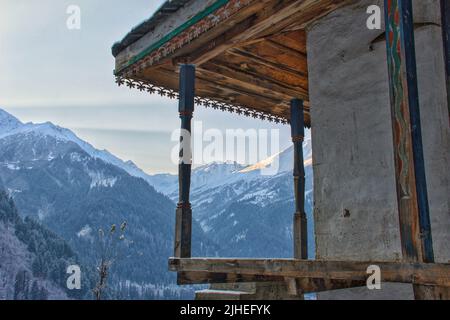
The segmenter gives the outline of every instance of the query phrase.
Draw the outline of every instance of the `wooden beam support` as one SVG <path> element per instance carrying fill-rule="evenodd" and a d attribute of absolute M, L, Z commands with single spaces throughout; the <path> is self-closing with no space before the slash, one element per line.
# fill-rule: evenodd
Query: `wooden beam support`
<path fill-rule="evenodd" d="M 366 285 L 366 281 L 358 281 L 334 279 L 299 278 L 285 278 L 281 276 L 244 275 L 240 274 L 222 273 L 194 272 L 178 272 L 178 285 L 214 284 L 243 283 L 274 282 L 295 281 L 295 285 L 298 291 L 294 295 L 299 295 L 307 293 L 313 293 L 336 290 L 349 288 L 362 287 Z"/>
<path fill-rule="evenodd" d="M 191 138 L 191 122 L 194 110 L 195 86 L 195 66 L 186 64 L 182 64 L 180 70 L 180 77 L 179 110 L 181 121 L 180 154 L 179 173 L 179 200 L 176 211 L 175 244 L 174 252 L 175 257 L 184 258 L 191 258 L 192 219 L 192 211 L 190 201 L 190 189 L 192 161 Z"/>
<path fill-rule="evenodd" d="M 298 290 L 297 294 L 317 293 L 322 292 L 344 289 L 363 287 L 367 286 L 367 281 L 363 280 L 352 280 L 332 279 L 310 278 L 299 278 L 295 279 L 297 286 Z"/>
<path fill-rule="evenodd" d="M 197 272 L 179 272 L 177 285 L 212 284 L 240 283 L 267 282 L 280 282 L 284 281 L 284 277 L 280 276 L 273 276 L 251 275 L 247 275 L 227 273 L 219 273 Z"/>
<path fill-rule="evenodd" d="M 449 124 L 450 122 L 450 4 L 448 0 L 441 0 L 441 14 L 442 22 L 443 42 L 445 62 L 446 77 L 447 91 L 448 102 L 449 118 Z"/>
<path fill-rule="evenodd" d="M 403 257 L 408 261 L 433 262 L 434 258 L 429 211 L 422 140 L 416 65 L 412 4 L 411 0 L 385 0 L 385 10 L 387 30 L 387 52 L 391 101 L 391 110 L 393 126 L 395 167 L 401 238 Z"/>
<path fill-rule="evenodd" d="M 293 223 L 294 256 L 297 259 L 308 259 L 308 247 L 307 224 L 307 219 L 304 206 L 305 200 L 305 173 L 303 151 L 303 145 L 305 133 L 305 126 L 303 101 L 298 99 L 294 99 L 291 101 L 290 114 L 292 139 L 294 146 L 294 185 L 295 211 Z"/>
<path fill-rule="evenodd" d="M 303 260 L 285 259 L 221 259 L 211 258 L 179 259 L 173 258 L 169 260 L 169 267 L 170 271 L 179 272 L 198 272 L 249 275 L 272 276 L 290 278 L 300 278 L 333 279 L 351 281 L 367 281 L 368 276 L 367 271 L 368 267 L 375 264 L 381 268 L 381 280 L 384 282 L 393 282 L 450 287 L 450 264 L 438 264 L 434 263 L 370 261 L 366 262 L 344 261 Z"/>

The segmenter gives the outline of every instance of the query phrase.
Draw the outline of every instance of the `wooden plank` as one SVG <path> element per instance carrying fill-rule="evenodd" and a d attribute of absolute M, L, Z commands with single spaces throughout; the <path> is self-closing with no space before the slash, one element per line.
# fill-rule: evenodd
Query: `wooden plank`
<path fill-rule="evenodd" d="M 223 82 L 231 82 L 243 87 L 253 88 L 254 90 L 259 91 L 262 95 L 266 94 L 274 96 L 282 100 L 289 101 L 294 96 L 307 97 L 307 90 L 295 90 L 285 85 L 279 84 L 278 82 L 272 81 L 266 78 L 261 78 L 256 75 L 249 73 L 244 70 L 236 68 L 231 65 L 226 65 L 219 61 L 211 61 L 206 63 L 199 68 L 200 72 L 204 72 L 214 78 L 221 77 Z"/>
<path fill-rule="evenodd" d="M 304 1 L 309 3 L 300 4 L 306 7 L 305 8 L 286 18 L 283 21 L 276 25 L 274 24 L 259 34 L 260 38 L 269 35 L 273 35 L 282 32 L 292 32 L 306 29 L 310 25 L 337 9 L 348 4 L 355 2 L 355 0 L 326 0 L 316 1 L 312 0 L 310 1 Z"/>
<path fill-rule="evenodd" d="M 307 73 L 307 57 L 306 53 L 300 52 L 284 43 L 280 43 L 270 39 L 267 39 L 262 45 L 266 45 L 268 48 L 272 49 L 272 52 L 279 63 L 290 65 L 289 59 L 292 59 L 294 63 L 292 64 L 292 68 L 301 70 L 301 72 Z M 284 54 L 287 57 L 283 57 Z M 259 44 L 261 47 L 261 42 Z"/>
<path fill-rule="evenodd" d="M 247 57 L 236 51 L 229 51 L 225 55 L 215 58 L 213 63 L 219 63 L 227 66 L 234 70 L 240 70 L 240 71 L 262 80 L 273 83 L 276 85 L 286 87 L 303 94 L 299 97 L 302 97 L 305 93 L 308 94 L 308 81 L 307 77 L 296 72 L 292 73 L 285 70 L 279 69 L 277 65 L 268 63 L 261 59 L 253 56 Z"/>
<path fill-rule="evenodd" d="M 209 258 L 179 259 L 173 258 L 169 260 L 169 267 L 170 271 L 179 272 L 197 272 L 220 273 L 227 273 L 247 275 L 280 276 L 290 278 L 305 278 L 334 279 L 360 281 L 366 281 L 368 277 L 367 268 L 372 265 L 376 265 L 380 267 L 381 271 L 381 280 L 385 282 L 394 282 L 441 286 L 450 287 L 450 264 L 439 264 L 433 263 L 372 261 L 368 262 L 342 261 L 338 261 L 279 259 L 221 259 Z"/>
<path fill-rule="evenodd" d="M 178 272 L 178 285 L 210 284 L 242 283 L 265 282 L 279 282 L 284 281 L 284 278 L 280 276 L 274 276 L 252 275 L 247 275 L 228 273 L 219 273 L 197 272 Z"/>
<path fill-rule="evenodd" d="M 207 70 L 201 69 L 197 78 L 216 86 L 232 91 L 240 95 L 244 95 L 251 96 L 255 98 L 263 99 L 268 100 L 271 104 L 278 105 L 283 104 L 284 97 L 281 95 L 270 91 L 263 88 L 249 85 L 245 85 L 236 81 L 230 78 L 224 77 L 216 73 L 210 72 Z"/>
<path fill-rule="evenodd" d="M 274 282 L 281 282 L 286 280 L 286 278 L 279 276 L 246 275 L 239 274 L 225 273 L 192 272 L 178 272 L 178 285 L 214 284 L 243 283 Z M 366 281 L 358 281 L 335 279 L 298 278 L 289 278 L 295 282 L 297 291 L 295 295 L 328 291 L 350 288 L 361 287 L 366 286 Z"/>
<path fill-rule="evenodd" d="M 317 293 L 321 292 L 353 288 L 362 287 L 366 286 L 366 281 L 362 280 L 355 280 L 330 279 L 308 278 L 300 278 L 296 280 L 298 290 L 297 294 Z"/>
<path fill-rule="evenodd" d="M 400 1 L 396 0 L 385 0 L 385 11 L 387 26 L 387 50 L 391 104 L 391 112 L 393 125 L 395 168 L 398 205 L 403 258 L 409 261 L 434 262 L 434 258 L 429 211 L 424 159 L 422 141 L 416 65 L 412 4 L 411 0 Z"/>
<path fill-rule="evenodd" d="M 274 35 L 271 37 L 269 39 L 279 44 L 281 44 L 285 45 L 302 53 L 306 55 L 307 51 L 306 46 L 306 32 L 303 30 L 299 30 L 297 31 L 285 32 L 283 33 Z"/>
<path fill-rule="evenodd" d="M 307 79 L 307 67 L 301 70 L 292 68 L 291 67 L 269 58 L 270 59 L 264 58 L 252 52 L 244 50 L 241 48 L 236 48 L 228 51 L 228 53 L 240 57 L 245 61 L 245 60 L 256 64 L 260 64 L 274 69 L 279 72 L 287 73 L 293 76 L 302 78 L 303 79 Z"/>

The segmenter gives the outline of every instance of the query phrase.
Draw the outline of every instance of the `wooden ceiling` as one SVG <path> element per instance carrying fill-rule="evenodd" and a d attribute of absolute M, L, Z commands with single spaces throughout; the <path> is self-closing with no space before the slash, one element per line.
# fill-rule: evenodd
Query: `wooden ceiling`
<path fill-rule="evenodd" d="M 220 25 L 181 49 L 169 57 L 150 67 L 144 68 L 136 73 L 134 78 L 177 91 L 179 63 L 191 63 L 197 65 L 196 96 L 264 112 L 282 118 L 289 119 L 289 104 L 291 99 L 296 98 L 305 100 L 306 113 L 306 123 L 310 125 L 309 110 L 308 73 L 305 26 L 315 20 L 347 2 L 343 0 L 301 1 L 268 0 L 257 2 L 231 18 L 227 24 Z"/>

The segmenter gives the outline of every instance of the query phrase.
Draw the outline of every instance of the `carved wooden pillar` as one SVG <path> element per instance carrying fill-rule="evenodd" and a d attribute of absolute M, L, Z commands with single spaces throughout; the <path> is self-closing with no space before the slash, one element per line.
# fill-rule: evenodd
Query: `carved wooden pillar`
<path fill-rule="evenodd" d="M 294 146 L 294 186 L 295 208 L 293 233 L 294 243 L 294 259 L 308 259 L 307 217 L 306 217 L 304 201 L 305 201 L 305 174 L 303 152 L 303 143 L 305 134 L 304 123 L 304 110 L 303 101 L 298 99 L 293 99 L 291 102 L 291 126 L 292 138 Z"/>
<path fill-rule="evenodd" d="M 413 261 L 434 262 L 428 202 L 422 141 L 416 65 L 413 18 L 411 0 L 385 0 L 385 6 L 387 26 L 387 52 L 389 75 L 394 141 L 394 149 L 397 191 L 401 229 L 402 246 L 404 258 Z"/>
<path fill-rule="evenodd" d="M 391 112 L 393 126 L 395 169 L 402 249 L 404 260 L 434 263 L 434 257 L 427 189 L 422 139 L 417 77 L 414 34 L 413 9 L 411 0 L 385 0 L 385 4 L 387 55 L 391 102 Z M 415 299 L 425 299 L 431 291 L 423 286 L 414 285 Z"/>
<path fill-rule="evenodd" d="M 450 4 L 448 0 L 441 0 L 441 14 L 442 22 L 443 42 L 445 62 L 446 75 L 447 93 L 448 100 L 449 120 L 450 124 Z"/>
<path fill-rule="evenodd" d="M 191 137 L 191 122 L 194 110 L 195 84 L 195 66 L 187 64 L 183 64 L 180 68 L 179 105 L 179 110 L 181 121 L 181 135 L 180 139 L 181 145 L 180 152 L 179 175 L 179 202 L 176 211 L 175 250 L 174 256 L 177 258 L 191 258 L 192 218 L 192 211 L 190 201 L 190 188 L 192 160 Z"/>

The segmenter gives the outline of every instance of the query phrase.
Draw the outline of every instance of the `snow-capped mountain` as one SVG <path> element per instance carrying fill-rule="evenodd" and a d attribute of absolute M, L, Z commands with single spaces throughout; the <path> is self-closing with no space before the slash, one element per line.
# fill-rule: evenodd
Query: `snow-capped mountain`
<path fill-rule="evenodd" d="M 0 184 L 13 198 L 22 215 L 35 219 L 63 238 L 87 265 L 93 265 L 97 253 L 93 247 L 97 229 L 127 220 L 129 227 L 129 255 L 121 265 L 117 266 L 116 277 L 145 287 L 158 286 L 170 286 L 174 281 L 174 276 L 167 271 L 167 258 L 172 255 L 175 203 L 178 197 L 178 178 L 173 175 L 147 175 L 131 162 L 124 162 L 106 151 L 97 150 L 90 144 L 80 139 L 72 131 L 47 123 L 41 124 L 23 123 L 4 111 L 0 111 Z M 212 163 L 193 170 L 191 199 L 193 204 L 194 223 L 193 228 L 193 253 L 197 256 L 278 257 L 292 257 L 292 223 L 294 211 L 293 196 L 293 150 L 290 148 L 257 164 L 245 166 L 234 163 Z M 306 171 L 306 209 L 312 230 L 312 178 L 310 137 L 307 137 L 304 147 Z M 314 238 L 312 232 L 308 235 L 310 252 L 314 253 Z M 268 167 L 278 168 L 270 175 L 266 175 Z M 167 295 L 178 297 L 180 293 L 171 291 Z"/>
<path fill-rule="evenodd" d="M 194 169 L 192 173 L 191 198 L 194 218 L 200 223 L 204 232 L 220 245 L 219 256 L 269 257 L 292 257 L 292 222 L 294 210 L 293 169 L 293 146 L 260 162 L 250 166 L 244 166 L 234 163 L 213 163 Z M 308 132 L 304 145 L 304 153 L 306 177 L 306 211 L 309 219 L 309 250 L 314 256 L 314 242 L 312 210 L 313 204 L 312 181 L 312 159 L 311 138 Z M 176 176 L 166 175 L 158 175 L 150 178 L 150 183 L 159 191 L 166 194 L 176 202 L 178 197 L 178 186 Z M 272 167 L 276 170 L 266 170 Z"/>
<path fill-rule="evenodd" d="M 101 253 L 97 241 L 99 228 L 104 229 L 127 221 L 125 257 L 113 268 L 111 283 L 119 284 L 118 280 L 151 288 L 159 287 L 156 296 L 160 298 L 179 297 L 181 291 L 164 290 L 175 283 L 175 276 L 167 271 L 167 260 L 173 253 L 173 238 L 175 203 L 165 196 L 159 193 L 143 179 L 139 175 L 140 170 L 131 163 L 126 163 L 105 151 L 100 151 L 80 139 L 71 131 L 49 123 L 39 124 L 24 124 L 5 112 L 2 112 L 0 126 L 0 185 L 13 199 L 22 217 L 28 217 L 37 221 L 65 240 L 85 264 L 92 267 Z M 197 255 L 214 255 L 216 246 L 213 242 L 207 239 L 200 226 L 194 223 L 193 251 Z M 132 296 L 137 299 L 143 296 Z M 150 294 L 148 298 L 156 297 Z"/>
<path fill-rule="evenodd" d="M 121 168 L 131 175 L 137 177 L 147 180 L 149 176 L 135 165 L 132 161 L 125 162 L 105 150 L 99 150 L 93 147 L 92 145 L 76 136 L 71 130 L 57 126 L 49 122 L 40 124 L 28 123 L 24 124 L 12 115 L 1 109 L 0 110 L 0 139 L 6 138 L 10 136 L 22 135 L 23 136 L 31 135 L 37 137 L 50 137 L 61 143 L 71 142 L 77 145 L 92 158 L 99 159 L 105 162 Z M 49 154 L 50 159 L 54 156 L 54 155 Z"/>
<path fill-rule="evenodd" d="M 24 125 L 16 118 L 2 109 L 0 109 L 0 136 L 2 136 L 22 126 Z"/>
<path fill-rule="evenodd" d="M 265 180 L 269 180 L 274 177 L 287 173 L 292 175 L 294 154 L 292 146 L 282 151 L 255 164 L 246 166 L 233 162 L 219 163 L 221 162 L 213 162 L 196 168 L 192 171 L 191 184 L 192 194 L 200 193 L 222 186 L 237 183 L 240 181 Z M 175 200 L 178 195 L 178 179 L 177 175 L 163 174 L 148 176 L 147 181 L 157 190 Z M 304 145 L 304 164 L 306 168 L 312 166 L 312 149 L 310 132 L 308 130 Z"/>

